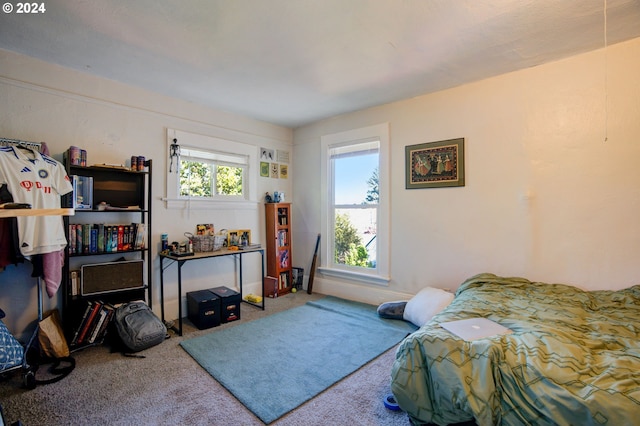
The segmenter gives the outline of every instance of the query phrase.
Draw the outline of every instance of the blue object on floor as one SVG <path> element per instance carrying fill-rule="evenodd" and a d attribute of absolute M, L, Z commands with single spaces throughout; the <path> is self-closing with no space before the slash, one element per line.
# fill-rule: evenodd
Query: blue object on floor
<path fill-rule="evenodd" d="M 383 401 L 386 408 L 393 411 L 400 411 L 400 408 L 396 401 L 394 396 L 392 395 L 394 394 L 388 394 L 384 399 Z"/>

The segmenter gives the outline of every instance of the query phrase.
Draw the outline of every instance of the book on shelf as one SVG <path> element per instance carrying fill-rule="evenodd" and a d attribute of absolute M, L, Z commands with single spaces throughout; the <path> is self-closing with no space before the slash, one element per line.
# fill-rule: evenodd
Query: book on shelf
<path fill-rule="evenodd" d="M 283 272 L 280 274 L 279 285 L 279 289 L 282 290 L 287 288 L 288 286 L 289 288 L 289 276 L 287 272 Z"/>
<path fill-rule="evenodd" d="M 104 253 L 105 251 L 105 225 L 101 223 L 97 225 L 97 252 L 100 253 Z"/>
<path fill-rule="evenodd" d="M 108 326 L 112 319 L 115 313 L 115 307 L 110 304 L 104 304 L 103 309 L 106 313 L 106 317 L 99 331 L 97 336 L 96 341 L 102 340 L 107 334 Z"/>
<path fill-rule="evenodd" d="M 82 243 L 83 245 L 83 239 L 82 232 L 83 230 L 82 225 L 76 225 L 76 253 L 83 253 L 83 248 Z"/>
<path fill-rule="evenodd" d="M 99 313 L 101 309 L 102 303 L 100 302 L 93 302 L 89 313 L 86 319 L 78 336 L 77 343 L 79 345 L 85 343 L 86 339 L 88 340 L 87 335 L 94 324 L 94 322 Z"/>
<path fill-rule="evenodd" d="M 89 231 L 90 231 L 89 252 L 92 253 L 98 253 L 98 246 L 97 248 L 98 240 L 98 229 L 94 226 L 90 226 Z"/>
<path fill-rule="evenodd" d="M 83 240 L 82 245 L 83 253 L 90 253 L 91 228 L 91 225 L 87 224 L 83 224 L 85 225 L 82 225 L 83 229 L 82 232 Z"/>
<path fill-rule="evenodd" d="M 71 291 L 71 295 L 74 296 L 78 295 L 80 292 L 80 283 L 81 279 L 80 270 L 71 270 L 70 273 Z"/>
<path fill-rule="evenodd" d="M 118 250 L 118 226 L 116 225 L 114 226 L 110 226 L 110 231 L 109 247 L 109 251 L 112 252 L 117 252 Z"/>
<path fill-rule="evenodd" d="M 134 246 L 135 249 L 144 249 L 146 244 L 146 224 L 144 223 L 137 223 L 136 226 L 134 241 L 135 241 Z"/>
<path fill-rule="evenodd" d="M 72 337 L 71 343 L 72 345 L 76 345 L 78 343 L 78 339 L 79 335 L 85 324 L 92 309 L 93 305 L 90 301 L 86 301 L 87 306 L 86 306 L 83 314 L 74 332 L 73 339 Z"/>
<path fill-rule="evenodd" d="M 69 253 L 72 254 L 76 253 L 76 225 L 74 224 L 69 224 L 68 241 Z"/>
<path fill-rule="evenodd" d="M 90 336 L 87 342 L 90 344 L 95 342 L 102 325 L 105 320 L 107 315 L 107 311 L 101 308 L 99 311 L 98 315 L 94 322 L 91 326 Z"/>
<path fill-rule="evenodd" d="M 102 341 L 108 330 L 108 325 L 114 316 L 115 310 L 113 305 L 99 301 L 95 301 L 91 302 L 87 301 L 87 306 L 74 334 L 71 345 L 80 345 L 91 344 Z"/>

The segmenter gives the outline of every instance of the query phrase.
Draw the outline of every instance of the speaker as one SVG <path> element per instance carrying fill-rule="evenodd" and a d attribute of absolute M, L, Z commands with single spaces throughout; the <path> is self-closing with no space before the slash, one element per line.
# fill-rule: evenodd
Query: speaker
<path fill-rule="evenodd" d="M 122 261 L 93 264 L 85 264 L 81 266 L 81 282 L 80 291 L 82 296 L 94 295 L 126 290 L 144 288 L 144 278 L 143 274 L 144 264 L 144 260 L 130 260 L 128 261 Z"/>

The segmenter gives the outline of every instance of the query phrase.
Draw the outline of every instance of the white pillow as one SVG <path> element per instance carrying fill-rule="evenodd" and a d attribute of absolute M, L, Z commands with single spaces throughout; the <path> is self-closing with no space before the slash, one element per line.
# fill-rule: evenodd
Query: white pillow
<path fill-rule="evenodd" d="M 450 304 L 454 297 L 454 294 L 438 288 L 426 287 L 418 292 L 416 295 L 407 302 L 403 315 L 403 319 L 410 322 L 419 327 L 428 322 L 433 316 L 441 311 Z"/>

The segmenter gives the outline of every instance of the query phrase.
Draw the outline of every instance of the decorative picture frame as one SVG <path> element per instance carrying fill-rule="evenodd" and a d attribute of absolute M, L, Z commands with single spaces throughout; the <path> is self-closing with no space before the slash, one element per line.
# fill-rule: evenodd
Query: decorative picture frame
<path fill-rule="evenodd" d="M 264 147 L 260 149 L 260 160 L 263 161 L 274 161 L 276 157 L 275 156 L 275 152 L 273 149 L 265 148 Z"/>
<path fill-rule="evenodd" d="M 212 236 L 215 234 L 214 229 L 214 225 L 212 224 L 197 224 L 196 227 L 196 235 L 203 236 Z"/>
<path fill-rule="evenodd" d="M 288 165 L 284 164 L 280 164 L 280 174 L 279 178 L 282 179 L 287 179 L 288 177 Z"/>
<path fill-rule="evenodd" d="M 268 162 L 260 162 L 260 176 L 263 177 L 269 177 L 270 169 L 270 163 Z"/>
<path fill-rule="evenodd" d="M 236 230 L 227 230 L 227 246 L 229 247 L 236 246 L 251 245 L 251 231 L 246 229 L 240 229 Z"/>
<path fill-rule="evenodd" d="M 406 189 L 446 187 L 465 186 L 464 155 L 464 138 L 457 138 L 448 140 L 405 146 L 405 157 Z"/>
<path fill-rule="evenodd" d="M 279 167 L 278 163 L 270 163 L 270 177 L 273 178 L 279 178 Z"/>

